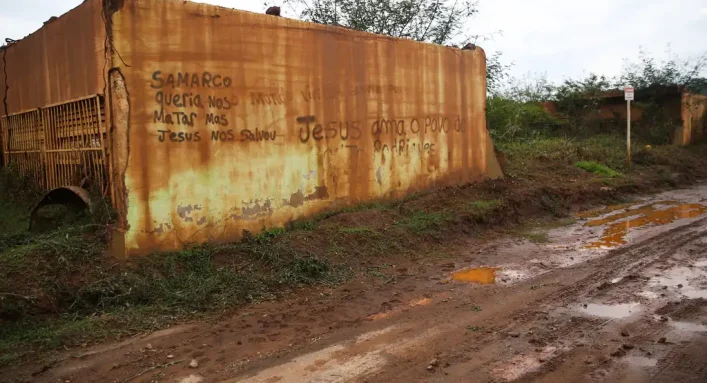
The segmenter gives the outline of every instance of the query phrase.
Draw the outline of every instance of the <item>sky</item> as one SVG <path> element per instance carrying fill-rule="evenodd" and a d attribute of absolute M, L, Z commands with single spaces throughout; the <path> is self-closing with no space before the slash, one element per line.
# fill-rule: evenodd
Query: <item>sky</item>
<path fill-rule="evenodd" d="M 520 78 L 545 74 L 552 82 L 596 73 L 611 76 L 619 74 L 625 58 L 636 59 L 640 47 L 659 60 L 676 56 L 685 59 L 707 53 L 707 0 L 478 0 L 478 13 L 465 28 L 465 34 L 483 36 L 476 42 L 490 54 L 501 51 L 504 63 L 512 63 L 511 75 Z M 82 0 L 0 0 L 0 37 L 18 39 L 36 30 L 52 16 L 58 16 L 79 4 Z M 204 0 L 200 1 L 227 7 L 263 13 L 265 0 Z M 296 17 L 290 8 L 283 8 L 283 16 Z M 276 5 L 278 0 L 266 0 Z"/>

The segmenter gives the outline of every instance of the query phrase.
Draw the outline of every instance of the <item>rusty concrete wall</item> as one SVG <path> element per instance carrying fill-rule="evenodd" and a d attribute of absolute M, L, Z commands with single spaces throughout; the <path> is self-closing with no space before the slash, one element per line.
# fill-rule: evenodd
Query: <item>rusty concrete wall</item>
<path fill-rule="evenodd" d="M 129 99 L 116 114 L 127 116 L 124 127 L 113 126 L 126 137 L 113 137 L 128 148 L 115 156 L 114 169 L 124 169 L 125 205 L 119 209 L 126 218 L 124 244 L 128 253 L 136 254 L 158 249 L 176 249 L 186 243 L 238 239 L 244 230 L 255 232 L 341 205 L 382 198 L 395 198 L 423 188 L 502 176 L 485 123 L 485 56 L 482 49 L 466 51 L 206 5 L 180 1 L 126 0 L 112 17 L 115 49 L 123 60 L 113 60 Z"/>
<path fill-rule="evenodd" d="M 16 113 L 92 95 L 103 93 L 104 84 L 103 71 L 105 61 L 104 57 L 105 29 L 101 16 L 102 0 L 88 0 L 60 17 L 47 21 L 43 27 L 0 52 L 0 99 L 4 100 L 0 105 L 0 115 Z M 8 111 L 5 110 L 6 102 Z"/>
<path fill-rule="evenodd" d="M 674 144 L 679 145 L 687 145 L 696 143 L 703 139 L 706 133 L 707 127 L 707 96 L 685 93 L 681 95 L 681 110 L 682 126 L 677 129 L 674 138 Z"/>
<path fill-rule="evenodd" d="M 614 99 L 599 106 L 599 111 L 598 115 L 592 115 L 593 119 L 608 120 L 621 120 L 626 121 L 627 113 L 626 101 L 622 99 L 619 100 Z M 641 121 L 643 117 L 644 109 L 642 106 L 631 103 L 631 121 L 634 122 Z"/>

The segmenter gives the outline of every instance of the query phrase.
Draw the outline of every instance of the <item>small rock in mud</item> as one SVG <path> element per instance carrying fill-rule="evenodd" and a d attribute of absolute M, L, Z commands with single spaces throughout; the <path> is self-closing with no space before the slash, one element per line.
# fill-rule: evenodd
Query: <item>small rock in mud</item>
<path fill-rule="evenodd" d="M 620 332 L 621 336 L 626 337 L 630 336 L 629 335 L 628 331 L 624 330 Z"/>
<path fill-rule="evenodd" d="M 626 355 L 626 351 L 623 349 L 620 348 L 610 354 L 613 357 L 622 357 Z"/>
<path fill-rule="evenodd" d="M 508 334 L 511 337 L 516 338 L 520 337 L 520 333 L 518 332 L 512 332 Z"/>
<path fill-rule="evenodd" d="M 544 363 L 546 360 L 544 358 L 540 358 L 537 360 L 541 363 Z"/>
<path fill-rule="evenodd" d="M 197 360 L 196 359 L 192 359 L 189 365 L 189 367 L 194 368 L 194 369 L 199 367 L 199 364 Z"/>
<path fill-rule="evenodd" d="M 597 287 L 598 290 L 602 290 L 607 288 L 611 286 L 612 285 L 608 282 L 604 282 Z"/>
<path fill-rule="evenodd" d="M 666 343 L 667 339 L 665 337 L 661 337 L 658 341 L 658 343 L 662 344 Z"/>
<path fill-rule="evenodd" d="M 169 359 L 173 359 L 174 357 L 174 355 L 170 354 L 166 356 L 168 360 Z"/>
<path fill-rule="evenodd" d="M 429 371 L 431 371 L 435 368 L 431 365 L 428 365 L 426 369 Z"/>
<path fill-rule="evenodd" d="M 623 349 L 628 350 L 630 350 L 634 348 L 635 347 L 631 344 L 624 344 L 622 345 Z"/>
<path fill-rule="evenodd" d="M 663 286 L 662 289 L 667 290 L 668 287 L 667 286 Z"/>
<path fill-rule="evenodd" d="M 151 350 L 153 349 L 153 347 L 151 343 L 149 343 L 146 345 L 146 349 Z"/>
<path fill-rule="evenodd" d="M 435 367 L 437 366 L 439 362 L 438 359 L 432 359 L 429 363 L 429 365 Z"/>
<path fill-rule="evenodd" d="M 678 284 L 677 286 L 678 288 L 682 288 L 684 286 L 682 284 Z"/>

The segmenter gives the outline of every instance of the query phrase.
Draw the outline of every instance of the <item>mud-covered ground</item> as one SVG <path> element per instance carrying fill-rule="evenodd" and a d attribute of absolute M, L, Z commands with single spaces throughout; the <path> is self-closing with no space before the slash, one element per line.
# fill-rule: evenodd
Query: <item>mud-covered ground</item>
<path fill-rule="evenodd" d="M 707 185 L 702 185 L 638 199 L 632 203 L 579 213 L 575 223 L 522 239 L 510 236 L 486 241 L 472 238 L 458 247 L 453 255 L 437 262 L 386 264 L 377 277 L 363 276 L 334 289 L 312 289 L 286 300 L 255 305 L 215 322 L 187 324 L 113 344 L 67 352 L 52 363 L 8 371 L 38 382 L 493 382 L 516 381 L 569 382 L 707 382 Z"/>

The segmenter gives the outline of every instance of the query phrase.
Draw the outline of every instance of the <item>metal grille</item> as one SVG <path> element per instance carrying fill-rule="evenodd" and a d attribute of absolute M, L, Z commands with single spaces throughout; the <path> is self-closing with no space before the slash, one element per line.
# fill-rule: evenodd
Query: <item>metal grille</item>
<path fill-rule="evenodd" d="M 106 195 L 109 182 L 107 178 L 105 143 L 106 138 L 104 101 L 102 96 L 92 96 L 69 102 L 47 106 L 43 108 L 9 116 L 2 118 L 3 140 L 6 144 L 4 150 L 6 164 L 16 166 L 23 176 L 28 176 L 45 190 L 68 185 L 80 185 L 84 179 L 88 179 Z"/>
<path fill-rule="evenodd" d="M 2 126 L 4 163 L 8 165 L 14 165 L 22 176 L 30 179 L 39 185 L 44 185 L 44 173 L 42 163 L 42 150 L 44 138 L 40 110 L 33 110 L 28 112 L 2 117 L 1 124 Z"/>

